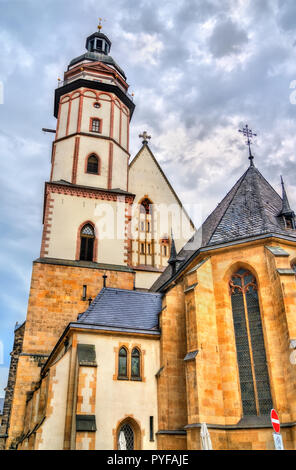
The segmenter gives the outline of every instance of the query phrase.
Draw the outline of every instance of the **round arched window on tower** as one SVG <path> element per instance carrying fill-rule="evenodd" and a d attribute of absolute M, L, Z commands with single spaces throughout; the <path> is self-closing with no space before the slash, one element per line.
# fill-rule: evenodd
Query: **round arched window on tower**
<path fill-rule="evenodd" d="M 81 230 L 80 235 L 80 260 L 89 261 L 93 261 L 94 249 L 94 244 L 95 236 L 94 229 L 92 225 L 88 223 L 89 224 L 85 224 Z"/>

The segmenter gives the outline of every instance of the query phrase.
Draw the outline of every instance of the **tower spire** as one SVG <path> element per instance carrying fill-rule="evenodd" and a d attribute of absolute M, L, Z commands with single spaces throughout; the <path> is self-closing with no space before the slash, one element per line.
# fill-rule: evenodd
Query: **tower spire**
<path fill-rule="evenodd" d="M 282 192 L 282 207 L 281 214 L 285 215 L 289 215 L 293 213 L 293 211 L 291 210 L 288 198 L 285 187 L 284 182 L 282 175 L 279 177 L 281 178 Z"/>
<path fill-rule="evenodd" d="M 177 255 L 174 238 L 173 236 L 173 232 L 171 229 L 171 244 L 170 257 L 168 261 L 172 268 L 172 274 L 173 276 L 176 272 L 177 256 Z"/>
<path fill-rule="evenodd" d="M 282 208 L 280 214 L 283 218 L 285 223 L 286 228 L 290 228 L 294 229 L 296 228 L 295 219 L 295 214 L 293 210 L 291 209 L 286 191 L 282 175 L 281 177 L 282 191 Z"/>

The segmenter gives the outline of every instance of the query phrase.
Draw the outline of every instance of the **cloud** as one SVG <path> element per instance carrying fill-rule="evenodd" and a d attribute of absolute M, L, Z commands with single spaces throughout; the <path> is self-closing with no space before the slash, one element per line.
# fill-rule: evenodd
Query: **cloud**
<path fill-rule="evenodd" d="M 83 53 L 86 36 L 96 30 L 98 16 L 104 17 L 103 30 L 112 40 L 111 55 L 127 74 L 130 91 L 134 92 L 136 108 L 131 123 L 131 153 L 135 156 L 141 144 L 137 134 L 146 129 L 152 136 L 151 148 L 184 204 L 200 204 L 203 219 L 214 208 L 245 170 L 249 162 L 247 148 L 237 131 L 241 122 L 248 123 L 259 134 L 254 147 L 255 163 L 276 190 L 281 191 L 279 175 L 284 177 L 291 205 L 296 209 L 296 188 L 294 183 L 296 138 L 295 129 L 296 106 L 290 103 L 290 83 L 296 79 L 295 65 L 295 2 L 287 0 L 276 2 L 272 0 L 186 0 L 161 2 L 154 0 L 110 0 L 99 6 L 96 0 L 73 2 L 69 0 L 53 0 L 16 2 L 1 0 L 0 81 L 4 82 L 4 104 L 0 106 L 1 129 L 0 192 L 1 202 L 0 269 L 2 293 L 0 297 L 0 330 L 3 334 L 5 367 L 8 367 L 13 340 L 14 323 L 25 320 L 32 263 L 39 256 L 44 182 L 49 178 L 52 135 L 42 134 L 41 127 L 54 127 L 56 123 L 53 113 L 53 98 L 58 76 L 62 76 L 71 59 Z M 201 219 L 197 213 L 196 224 Z"/>
<path fill-rule="evenodd" d="M 243 47 L 247 48 L 248 38 L 247 33 L 236 24 L 229 19 L 227 19 L 222 22 L 217 22 L 217 23 L 209 39 L 209 48 L 214 57 L 219 58 L 233 54 L 237 54 L 241 52 Z"/>

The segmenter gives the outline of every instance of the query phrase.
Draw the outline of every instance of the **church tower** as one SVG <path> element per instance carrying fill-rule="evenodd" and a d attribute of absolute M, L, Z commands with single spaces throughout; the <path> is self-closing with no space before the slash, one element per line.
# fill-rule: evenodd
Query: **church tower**
<path fill-rule="evenodd" d="M 87 52 L 71 61 L 64 75 L 64 81 L 60 81 L 55 93 L 54 113 L 57 118 L 56 134 L 52 150 L 52 164 L 50 180 L 45 187 L 44 227 L 41 251 L 41 258 L 81 260 L 119 265 L 128 264 L 127 217 L 128 207 L 133 201 L 133 195 L 128 192 L 129 136 L 129 125 L 135 106 L 129 93 L 125 74 L 109 54 L 111 47 L 111 43 L 107 36 L 99 31 L 89 36 L 86 41 Z"/>
<path fill-rule="evenodd" d="M 40 257 L 33 262 L 32 276 L 26 321 L 15 330 L 15 341 L 6 392 L 4 412 L 0 433 L 0 448 L 16 448 L 24 432 L 24 424 L 27 420 L 26 404 L 41 386 L 40 373 L 62 334 L 92 303 L 102 288 L 134 291 L 138 289 L 147 291 L 164 270 L 169 258 L 171 228 L 185 219 L 191 231 L 184 236 L 180 235 L 176 241 L 177 249 L 181 248 L 191 235 L 193 226 L 180 201 L 148 146 L 147 133 L 143 133 L 143 145 L 130 163 L 129 142 L 129 127 L 135 106 L 129 93 L 125 73 L 110 55 L 111 42 L 98 25 L 98 31 L 86 38 L 86 52 L 72 60 L 55 90 L 54 114 L 57 119 L 55 138 L 52 144 L 51 170 L 49 180 L 45 183 L 42 238 Z M 167 226 L 159 227 L 164 220 L 155 209 L 157 205 L 170 206 L 177 215 Z M 68 436 L 65 436 L 65 448 L 70 445 Z"/>
<path fill-rule="evenodd" d="M 107 36 L 100 32 L 100 29 L 86 39 L 86 52 L 71 61 L 55 92 L 54 114 L 57 119 L 55 138 L 52 145 L 51 171 L 50 178 L 45 184 L 42 239 L 40 257 L 34 261 L 26 322 L 17 331 L 20 347 L 13 351 L 13 362 L 6 391 L 5 414 L 2 421 L 0 447 L 14 448 L 15 439 L 21 435 L 25 416 L 25 406 L 28 395 L 38 384 L 41 369 L 65 327 L 87 308 L 104 284 L 121 289 L 133 289 L 135 284 L 135 273 L 131 266 L 129 228 L 131 207 L 135 196 L 128 191 L 129 146 L 129 125 L 135 106 L 129 93 L 125 74 L 110 55 L 111 42 Z"/>

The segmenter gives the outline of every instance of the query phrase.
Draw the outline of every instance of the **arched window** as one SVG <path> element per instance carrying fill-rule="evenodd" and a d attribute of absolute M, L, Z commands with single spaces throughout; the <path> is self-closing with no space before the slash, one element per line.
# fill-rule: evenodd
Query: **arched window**
<path fill-rule="evenodd" d="M 140 352 L 137 347 L 132 350 L 131 361 L 131 377 L 134 378 L 139 379 L 141 378 L 140 363 Z"/>
<path fill-rule="evenodd" d="M 127 350 L 123 347 L 121 347 L 119 351 L 118 362 L 118 377 L 125 378 L 127 378 L 128 373 L 127 368 Z"/>
<path fill-rule="evenodd" d="M 155 262 L 155 254 L 153 222 L 153 208 L 151 200 L 146 197 L 139 202 L 139 224 L 138 231 L 139 235 L 138 240 L 138 265 L 145 265 L 154 266 Z"/>
<path fill-rule="evenodd" d="M 85 224 L 81 230 L 80 237 L 81 238 L 80 245 L 80 260 L 91 261 L 93 261 L 94 244 L 95 236 L 94 229 L 92 225 L 90 224 Z"/>
<path fill-rule="evenodd" d="M 93 154 L 89 156 L 87 160 L 87 170 L 86 168 L 87 173 L 96 174 L 100 173 L 99 172 L 99 161 L 97 156 Z"/>
<path fill-rule="evenodd" d="M 296 275 L 296 262 L 293 262 L 291 265 L 292 270 L 295 272 Z"/>
<path fill-rule="evenodd" d="M 152 212 L 152 202 L 147 198 L 145 198 L 141 201 L 140 206 L 140 212 L 143 214 L 151 214 Z"/>
<path fill-rule="evenodd" d="M 257 285 L 256 280 L 250 272 L 244 269 L 240 269 L 231 277 L 230 284 L 230 288 L 235 335 L 237 355 L 240 382 L 241 396 L 244 415 L 265 415 L 269 414 L 272 407 L 272 402 L 264 342 L 258 296 Z"/>
<path fill-rule="evenodd" d="M 135 444 L 135 437 L 134 432 L 132 426 L 128 423 L 124 423 L 120 428 L 118 436 L 118 450 L 134 450 Z"/>

